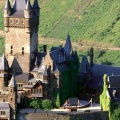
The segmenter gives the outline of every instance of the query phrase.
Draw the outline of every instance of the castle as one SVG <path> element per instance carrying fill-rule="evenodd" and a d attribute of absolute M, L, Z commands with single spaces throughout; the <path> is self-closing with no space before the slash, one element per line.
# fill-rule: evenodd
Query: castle
<path fill-rule="evenodd" d="M 9 119 L 15 120 L 16 118 L 17 104 L 23 103 L 26 99 L 31 98 L 36 98 L 40 99 L 47 98 L 52 98 L 52 96 L 55 92 L 59 91 L 60 103 L 61 105 L 67 98 L 77 96 L 77 88 L 79 65 L 79 61 L 78 56 L 76 51 L 73 51 L 70 38 L 68 34 L 64 47 L 61 46 L 57 47 L 52 47 L 50 51 L 47 51 L 47 47 L 45 44 L 43 47 L 43 52 L 38 52 L 38 36 L 39 16 L 40 8 L 37 0 L 35 0 L 32 6 L 29 0 L 14 0 L 12 8 L 9 0 L 6 0 L 4 11 L 4 17 L 5 39 L 5 54 L 1 57 L 0 62 L 0 119 Z"/>

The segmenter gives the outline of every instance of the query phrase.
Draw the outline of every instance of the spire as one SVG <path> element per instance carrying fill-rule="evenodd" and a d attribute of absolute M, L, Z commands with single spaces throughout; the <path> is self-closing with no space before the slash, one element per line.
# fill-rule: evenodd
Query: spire
<path fill-rule="evenodd" d="M 72 54 L 72 47 L 70 37 L 70 35 L 68 34 L 64 48 L 64 49 L 68 56 L 69 55 L 70 55 L 71 52 Z"/>
<path fill-rule="evenodd" d="M 27 1 L 26 10 L 32 10 L 32 6 L 31 5 L 30 0 Z"/>
<path fill-rule="evenodd" d="M 39 7 L 38 0 L 34 0 L 33 7 L 35 9 L 39 9 Z"/>
<path fill-rule="evenodd" d="M 4 54 L 3 54 L 0 64 L 0 70 L 8 70 L 9 68 L 7 61 Z"/>
<path fill-rule="evenodd" d="M 11 8 L 10 1 L 8 0 L 6 0 L 5 8 L 3 9 L 7 10 L 11 10 Z"/>
<path fill-rule="evenodd" d="M 17 87 L 17 86 L 14 75 L 12 75 L 12 77 L 8 86 L 11 87 Z"/>

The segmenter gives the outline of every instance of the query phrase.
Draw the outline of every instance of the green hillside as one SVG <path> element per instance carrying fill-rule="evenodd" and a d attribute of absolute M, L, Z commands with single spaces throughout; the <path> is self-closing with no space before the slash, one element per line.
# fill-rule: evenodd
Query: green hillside
<path fill-rule="evenodd" d="M 119 22 L 120 16 L 120 1 L 118 0 L 71 0 L 73 1 L 68 0 L 66 1 L 70 1 L 64 6 L 63 4 L 60 8 L 58 6 L 56 11 L 51 3 L 51 7 L 50 7 L 50 3 L 47 3 L 51 9 L 52 9 L 51 12 L 46 10 L 45 12 L 45 10 L 47 5 L 46 4 L 43 8 L 44 13 L 42 13 L 42 8 L 41 11 L 41 24 L 40 32 L 42 36 L 55 38 L 64 39 L 65 39 L 66 35 L 69 33 L 74 41 L 81 39 L 94 40 L 96 41 L 111 42 L 115 45 L 118 46 L 120 46 L 119 37 L 120 39 L 120 33 L 119 35 L 120 29 L 120 20 Z M 64 9 L 64 14 L 62 14 L 63 10 L 66 6 L 66 12 Z M 48 18 L 45 20 L 45 14 L 46 14 Z M 54 23 L 52 20 L 53 18 L 55 21 Z M 45 21 L 44 20 L 45 23 L 43 23 L 43 18 Z M 53 2 L 54 4 L 56 3 L 54 2 Z M 57 15 L 54 14 L 58 13 L 57 14 Z M 51 24 L 49 23 L 50 21 L 51 23 Z M 43 26 L 42 26 L 43 24 L 45 25 Z M 48 19 L 48 23 L 47 21 Z"/>
<path fill-rule="evenodd" d="M 116 46 L 120 46 L 120 33 L 119 35 L 120 29 L 120 0 L 38 0 L 40 4 L 41 8 L 40 21 L 39 35 L 43 37 L 48 37 L 61 39 L 65 39 L 68 33 L 70 34 L 73 41 L 77 41 L 81 39 L 92 40 L 98 41 L 109 42 L 113 43 Z M 3 18 L 1 17 L 0 20 L 0 29 L 3 30 Z M 2 10 L 3 8 L 3 4 L 2 4 L 4 0 L 1 0 L 0 3 Z M 1 10 L 0 15 L 1 16 L 2 16 L 2 12 Z M 32 3 L 33 0 L 31 0 Z"/>

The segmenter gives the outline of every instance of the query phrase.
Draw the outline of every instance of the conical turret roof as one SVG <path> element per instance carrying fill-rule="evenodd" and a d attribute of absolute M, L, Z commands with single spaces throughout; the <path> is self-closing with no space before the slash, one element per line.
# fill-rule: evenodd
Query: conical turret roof
<path fill-rule="evenodd" d="M 68 34 L 64 48 L 64 49 L 68 56 L 69 55 L 70 55 L 71 52 L 72 54 L 72 47 L 70 37 L 70 35 Z"/>
<path fill-rule="evenodd" d="M 47 66 L 46 66 L 44 71 L 43 74 L 44 76 L 48 76 L 47 70 Z"/>
<path fill-rule="evenodd" d="M 12 75 L 12 77 L 8 86 L 11 87 L 17 87 L 17 86 L 14 75 Z"/>
<path fill-rule="evenodd" d="M 30 0 L 27 1 L 26 10 L 32 10 L 32 6 L 31 5 Z"/>
<path fill-rule="evenodd" d="M 33 7 L 35 9 L 39 9 L 40 8 L 38 2 L 38 0 L 34 0 Z"/>
<path fill-rule="evenodd" d="M 0 70 L 8 70 L 9 68 L 7 60 L 5 57 L 4 53 L 3 55 L 0 63 Z"/>
<path fill-rule="evenodd" d="M 6 0 L 5 8 L 3 9 L 10 10 L 11 8 L 10 1 L 8 0 Z"/>

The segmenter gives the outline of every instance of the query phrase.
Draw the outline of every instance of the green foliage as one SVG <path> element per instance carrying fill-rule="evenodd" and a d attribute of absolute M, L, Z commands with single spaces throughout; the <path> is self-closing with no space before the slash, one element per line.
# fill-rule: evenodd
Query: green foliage
<path fill-rule="evenodd" d="M 38 99 L 34 99 L 30 101 L 30 107 L 32 107 L 36 109 L 38 109 L 42 107 L 42 101 Z"/>
<path fill-rule="evenodd" d="M 95 50 L 94 53 L 94 63 L 97 64 L 95 63 L 99 64 L 110 65 L 116 66 L 120 66 L 120 62 L 119 55 L 120 57 L 120 52 L 116 51 L 112 50 L 114 51 L 110 50 Z M 88 54 L 88 50 L 86 51 L 79 51 L 78 53 L 80 61 L 82 60 L 82 56 L 85 55 L 87 56 Z M 88 59 L 89 61 L 89 56 Z"/>
<path fill-rule="evenodd" d="M 0 56 L 2 56 L 4 51 L 4 38 L 2 37 L 0 37 Z"/>
<path fill-rule="evenodd" d="M 115 110 L 114 111 L 110 118 L 112 120 L 120 120 L 120 108 L 119 108 Z"/>
<path fill-rule="evenodd" d="M 53 102 L 51 100 L 47 99 L 46 99 L 42 101 L 42 108 L 45 110 L 51 110 L 53 107 Z"/>
<path fill-rule="evenodd" d="M 57 91 L 53 94 L 53 98 L 55 99 L 55 107 L 60 108 L 60 99 L 59 90 L 55 90 Z"/>

